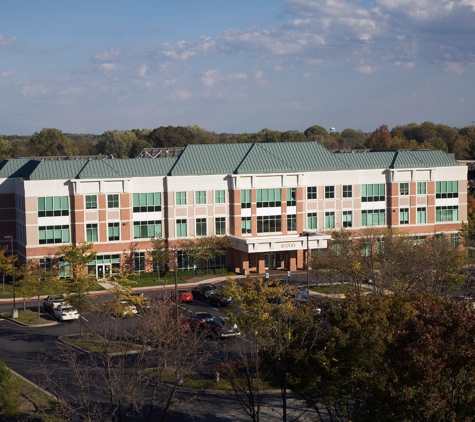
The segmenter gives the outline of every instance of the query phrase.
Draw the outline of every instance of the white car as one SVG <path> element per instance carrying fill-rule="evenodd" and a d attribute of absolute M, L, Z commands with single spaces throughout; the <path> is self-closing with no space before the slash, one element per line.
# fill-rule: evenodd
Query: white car
<path fill-rule="evenodd" d="M 71 320 L 78 319 L 80 316 L 77 310 L 73 306 L 69 305 L 60 305 L 53 309 L 53 313 L 55 318 L 60 321 Z"/>
<path fill-rule="evenodd" d="M 119 302 L 119 306 L 123 316 L 133 316 L 133 315 L 138 313 L 137 307 L 133 304 L 125 300 L 123 300 Z"/>

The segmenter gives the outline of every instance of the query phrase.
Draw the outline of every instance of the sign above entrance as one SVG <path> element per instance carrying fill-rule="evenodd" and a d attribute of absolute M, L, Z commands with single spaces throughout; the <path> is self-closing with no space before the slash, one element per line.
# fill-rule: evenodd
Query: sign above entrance
<path fill-rule="evenodd" d="M 311 236 L 297 236 L 263 237 L 241 238 L 233 236 L 229 236 L 230 240 L 230 247 L 247 253 L 268 252 L 274 252 L 295 250 L 318 249 L 323 249 L 327 247 L 327 242 L 332 236 L 318 233 Z"/>

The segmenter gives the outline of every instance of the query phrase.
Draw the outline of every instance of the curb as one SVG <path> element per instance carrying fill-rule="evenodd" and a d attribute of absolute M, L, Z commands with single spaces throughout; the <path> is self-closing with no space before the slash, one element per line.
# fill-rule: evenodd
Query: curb
<path fill-rule="evenodd" d="M 59 323 L 58 321 L 53 321 L 40 324 L 26 324 L 19 321 L 15 319 L 4 315 L 5 314 L 0 314 L 1 317 L 5 318 L 5 319 L 14 323 L 17 325 L 24 327 L 35 327 L 33 328 L 49 326 L 60 324 Z"/>

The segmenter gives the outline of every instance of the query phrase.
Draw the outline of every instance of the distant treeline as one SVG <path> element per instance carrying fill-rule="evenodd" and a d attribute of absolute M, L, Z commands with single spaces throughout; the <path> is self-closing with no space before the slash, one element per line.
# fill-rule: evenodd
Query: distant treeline
<path fill-rule="evenodd" d="M 317 141 L 330 150 L 347 149 L 435 149 L 453 153 L 457 159 L 475 159 L 475 126 L 456 128 L 430 122 L 420 124 L 412 123 L 390 129 L 384 124 L 371 133 L 365 133 L 360 130 L 346 129 L 341 132 L 329 132 L 322 126 L 314 125 L 302 132 L 294 130 L 283 132 L 264 129 L 256 133 L 231 134 L 210 132 L 198 126 L 159 127 L 155 129 L 136 129 L 121 131 L 106 131 L 102 135 L 84 134 L 69 134 L 53 128 L 46 128 L 29 136 L 6 135 L 0 137 L 0 159 L 18 157 L 111 155 L 116 158 L 135 157 L 145 148 L 169 148 L 184 147 L 191 144 L 286 142 L 298 142 Z"/>

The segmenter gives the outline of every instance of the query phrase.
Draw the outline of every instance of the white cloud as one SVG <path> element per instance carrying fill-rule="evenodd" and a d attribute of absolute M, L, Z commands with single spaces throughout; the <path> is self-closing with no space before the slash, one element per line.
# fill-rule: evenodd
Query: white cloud
<path fill-rule="evenodd" d="M 205 71 L 203 76 L 201 80 L 204 85 L 208 87 L 211 87 L 222 80 L 223 79 L 219 72 L 216 70 L 207 70 L 209 71 Z"/>
<path fill-rule="evenodd" d="M 110 50 L 104 51 L 95 55 L 94 54 L 94 59 L 101 61 L 110 61 L 114 59 L 116 59 L 121 55 L 122 51 L 120 48 L 111 48 Z"/>
<path fill-rule="evenodd" d="M 179 90 L 175 91 L 169 95 L 169 98 L 173 99 L 171 100 L 177 101 L 189 99 L 193 95 L 191 91 L 183 89 L 184 90 Z"/>
<path fill-rule="evenodd" d="M 139 67 L 137 71 L 137 75 L 140 77 L 144 77 L 146 75 L 148 68 L 148 66 L 147 65 L 143 65 Z"/>
<path fill-rule="evenodd" d="M 372 67 L 368 65 L 364 65 L 356 67 L 353 69 L 360 73 L 366 74 L 370 74 L 375 72 L 379 70 L 380 69 L 376 67 Z"/>
<path fill-rule="evenodd" d="M 460 63 L 450 62 L 446 62 L 443 67 L 446 72 L 452 72 L 460 75 L 461 74 L 464 72 L 464 68 L 463 67 Z"/>
<path fill-rule="evenodd" d="M 396 61 L 398 62 L 395 62 L 394 66 L 399 68 L 402 69 L 407 70 L 412 70 L 410 69 L 414 68 L 415 64 L 414 62 L 402 62 Z"/>
<path fill-rule="evenodd" d="M 17 40 L 17 37 L 4 38 L 1 34 L 0 37 L 0 48 L 6 47 L 7 46 L 11 44 Z"/>
<path fill-rule="evenodd" d="M 6 77 L 13 76 L 15 72 L 13 71 L 0 71 L 0 77 Z"/>

